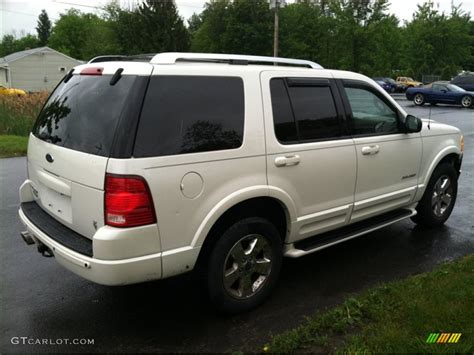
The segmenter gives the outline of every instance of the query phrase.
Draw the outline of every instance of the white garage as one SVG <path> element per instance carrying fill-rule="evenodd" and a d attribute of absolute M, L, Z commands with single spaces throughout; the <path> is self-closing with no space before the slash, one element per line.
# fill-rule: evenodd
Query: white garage
<path fill-rule="evenodd" d="M 83 63 L 82 62 L 48 47 L 38 47 L 40 48 L 31 49 L 10 54 L 0 59 L 0 85 L 13 88 L 17 88 L 32 92 L 39 91 L 51 91 L 68 71 L 73 67 Z"/>

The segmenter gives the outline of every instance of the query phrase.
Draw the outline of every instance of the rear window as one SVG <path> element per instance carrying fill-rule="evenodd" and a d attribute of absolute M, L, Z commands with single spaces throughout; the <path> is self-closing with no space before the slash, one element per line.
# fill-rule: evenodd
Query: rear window
<path fill-rule="evenodd" d="M 145 100 L 135 142 L 134 157 L 149 157 L 203 152 L 238 148 L 242 145 L 244 125 L 244 97 L 243 82 L 241 78 L 235 77 L 189 76 L 153 76 L 150 81 Z"/>
<path fill-rule="evenodd" d="M 40 139 L 59 146 L 87 153 L 103 156 L 109 156 L 111 150 L 115 132 L 122 112 L 127 103 L 127 96 L 133 91 L 137 76 L 124 75 L 115 85 L 110 85 L 112 75 L 95 76 L 73 75 L 67 83 L 60 83 L 48 100 L 40 114 L 33 129 L 33 134 Z"/>

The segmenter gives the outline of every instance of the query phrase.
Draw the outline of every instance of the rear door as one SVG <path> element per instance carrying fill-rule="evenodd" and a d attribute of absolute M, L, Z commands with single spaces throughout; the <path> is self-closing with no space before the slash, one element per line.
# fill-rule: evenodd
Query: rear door
<path fill-rule="evenodd" d="M 344 225 L 348 222 L 353 203 L 356 174 L 356 159 L 353 141 L 346 133 L 342 104 L 330 72 L 325 71 L 297 72 L 293 70 L 287 73 L 283 71 L 270 71 L 261 73 L 261 82 L 264 101 L 265 119 L 265 131 L 267 150 L 267 173 L 268 183 L 271 187 L 281 189 L 292 198 L 296 206 L 298 219 L 289 243 Z"/>
<path fill-rule="evenodd" d="M 74 75 L 60 83 L 48 100 L 39 116 L 30 136 L 28 151 L 28 172 L 36 202 L 48 213 L 59 221 L 75 231 L 91 239 L 96 230 L 104 224 L 103 215 L 103 195 L 105 172 L 109 156 L 117 155 L 128 156 L 123 146 L 116 149 L 118 145 L 128 146 L 123 132 L 138 115 L 138 110 L 152 67 L 148 64 L 128 66 L 124 63 L 109 63 L 99 67 L 83 66 L 77 67 Z M 122 72 L 117 74 L 119 68 Z"/>

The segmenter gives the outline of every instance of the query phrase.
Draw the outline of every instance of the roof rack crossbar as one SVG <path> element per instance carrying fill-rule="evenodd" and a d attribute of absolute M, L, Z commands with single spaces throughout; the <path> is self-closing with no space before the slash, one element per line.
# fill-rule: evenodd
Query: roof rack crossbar
<path fill-rule="evenodd" d="M 314 62 L 305 60 L 294 59 L 275 57 L 257 56 L 245 55 L 201 53 L 189 53 L 169 52 L 167 53 L 160 53 L 155 55 L 150 62 L 152 64 L 174 64 L 178 62 L 198 62 L 221 63 L 238 64 L 245 65 L 250 63 L 283 65 L 300 66 L 316 69 L 322 69 L 322 66 Z"/>

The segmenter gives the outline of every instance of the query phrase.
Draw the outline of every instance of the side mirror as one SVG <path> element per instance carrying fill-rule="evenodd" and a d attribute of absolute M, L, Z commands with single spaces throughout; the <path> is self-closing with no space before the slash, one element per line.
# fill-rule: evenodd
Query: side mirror
<path fill-rule="evenodd" d="M 412 115 L 407 115 L 404 124 L 406 134 L 407 133 L 415 133 L 420 132 L 422 128 L 422 124 L 423 124 L 421 119 Z"/>
<path fill-rule="evenodd" d="M 446 93 L 448 91 L 444 89 L 441 90 L 442 93 Z"/>

